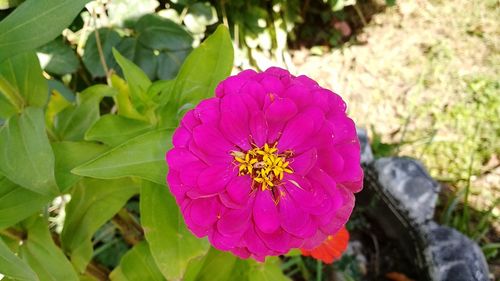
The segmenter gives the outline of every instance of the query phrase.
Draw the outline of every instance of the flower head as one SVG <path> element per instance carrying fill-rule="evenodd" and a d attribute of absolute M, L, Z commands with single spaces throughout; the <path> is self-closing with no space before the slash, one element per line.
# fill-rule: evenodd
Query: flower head
<path fill-rule="evenodd" d="M 330 264 L 334 261 L 339 259 L 347 248 L 349 240 L 349 233 L 344 226 L 337 233 L 328 236 L 320 245 L 315 248 L 311 250 L 301 249 L 302 255 L 307 256 L 311 256 L 316 259 L 320 260 L 327 264 Z"/>
<path fill-rule="evenodd" d="M 353 121 L 346 116 L 346 105 L 339 95 L 320 87 L 317 83 L 305 76 L 292 76 L 287 70 L 271 68 L 262 73 L 246 70 L 221 82 L 216 89 L 216 96 L 205 100 L 184 116 L 173 137 L 173 147 L 167 154 L 169 169 L 167 179 L 171 192 L 175 197 L 189 229 L 198 237 L 206 236 L 215 248 L 230 251 L 243 258 L 252 257 L 261 261 L 267 256 L 287 253 L 291 248 L 311 249 L 317 246 L 329 235 L 338 231 L 348 220 L 354 204 L 354 192 L 361 190 L 363 174 L 360 165 L 360 149 Z"/>

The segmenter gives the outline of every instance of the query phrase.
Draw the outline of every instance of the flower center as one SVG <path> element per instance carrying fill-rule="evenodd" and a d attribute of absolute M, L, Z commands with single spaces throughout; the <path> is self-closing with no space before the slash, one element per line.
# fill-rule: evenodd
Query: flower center
<path fill-rule="evenodd" d="M 271 146 L 266 143 L 262 148 L 256 147 L 250 150 L 245 153 L 240 151 L 232 151 L 231 155 L 234 157 L 240 176 L 249 175 L 253 178 L 252 189 L 260 185 L 262 191 L 267 190 L 274 191 L 274 188 L 278 186 L 286 173 L 292 174 L 293 170 L 289 166 L 290 162 L 286 159 L 292 155 L 292 151 L 286 151 L 283 153 L 278 153 L 277 142 Z"/>

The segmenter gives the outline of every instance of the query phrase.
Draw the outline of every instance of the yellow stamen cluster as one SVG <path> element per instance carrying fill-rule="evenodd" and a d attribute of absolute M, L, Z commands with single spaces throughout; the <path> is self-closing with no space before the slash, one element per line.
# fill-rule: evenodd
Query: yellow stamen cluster
<path fill-rule="evenodd" d="M 278 154 L 277 143 L 272 146 L 266 144 L 261 148 L 256 147 L 250 150 L 245 153 L 233 150 L 232 155 L 239 166 L 239 175 L 249 175 L 253 178 L 254 184 L 256 183 L 261 184 L 261 190 L 270 190 L 278 184 L 283 178 L 285 173 L 293 173 L 289 166 L 289 161 L 286 161 L 287 153 Z"/>

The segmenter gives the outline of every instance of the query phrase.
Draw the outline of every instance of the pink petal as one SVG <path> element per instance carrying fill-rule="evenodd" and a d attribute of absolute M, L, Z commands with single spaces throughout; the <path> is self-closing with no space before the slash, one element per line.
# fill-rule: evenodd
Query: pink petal
<path fill-rule="evenodd" d="M 268 190 L 262 191 L 258 190 L 256 194 L 256 198 L 254 203 L 253 214 L 254 221 L 256 225 L 259 230 L 265 233 L 271 233 L 277 230 L 280 226 L 279 216 L 276 205 L 273 200 L 271 196 L 271 192 L 267 191 Z"/>
<path fill-rule="evenodd" d="M 302 143 L 306 140 L 310 138 L 315 126 L 314 121 L 310 117 L 305 114 L 298 114 L 287 123 L 283 130 L 283 132 L 278 142 L 278 146 L 277 146 L 280 151 L 284 151 L 289 149 L 293 149 Z"/>
<path fill-rule="evenodd" d="M 341 155 L 344 162 L 343 169 L 341 173 L 335 176 L 336 181 L 341 182 L 357 182 L 361 180 L 363 175 L 362 170 L 360 164 L 360 146 L 358 142 L 352 143 L 346 143 L 341 145 L 337 145 L 335 148 Z"/>
<path fill-rule="evenodd" d="M 258 147 L 262 147 L 266 143 L 268 134 L 268 124 L 264 116 L 263 112 L 259 110 L 259 111 L 255 112 L 251 118 L 249 123 L 251 135 L 252 140 L 253 140 Z"/>
<path fill-rule="evenodd" d="M 185 128 L 185 127 L 181 125 L 175 131 L 172 137 L 172 142 L 175 147 L 180 147 L 184 148 L 187 147 L 192 136 L 191 135 L 190 131 Z"/>
<path fill-rule="evenodd" d="M 193 129 L 193 138 L 197 146 L 204 152 L 213 157 L 226 156 L 230 155 L 231 151 L 235 149 L 235 146 L 233 145 L 227 140 L 224 137 L 217 129 L 212 126 L 208 125 L 199 125 Z"/>
<path fill-rule="evenodd" d="M 189 215 L 190 221 L 198 226 L 204 227 L 208 227 L 215 223 L 219 214 L 220 210 L 220 205 L 215 197 L 211 198 L 205 198 L 193 200 L 187 210 Z"/>
<path fill-rule="evenodd" d="M 316 148 L 312 148 L 307 151 L 296 156 L 291 159 L 291 163 L 290 165 L 295 174 L 302 175 L 307 175 L 307 174 L 316 163 L 318 159 L 318 154 Z"/>
<path fill-rule="evenodd" d="M 236 203 L 241 205 L 246 204 L 250 197 L 252 180 L 251 180 L 250 176 L 237 176 L 233 177 L 226 187 L 226 190 L 230 198 Z"/>
<path fill-rule="evenodd" d="M 170 169 L 174 169 L 179 170 L 186 168 L 189 168 L 190 165 L 195 162 L 200 162 L 200 160 L 188 150 L 183 148 L 174 148 L 168 152 L 166 156 L 168 165 Z"/>
<path fill-rule="evenodd" d="M 243 259 L 246 259 L 250 257 L 251 255 L 251 254 L 246 248 L 242 247 L 238 247 L 231 250 L 232 253 L 239 257 Z"/>
<path fill-rule="evenodd" d="M 195 116 L 194 109 L 193 110 L 189 110 L 184 116 L 181 121 L 182 126 L 184 126 L 187 130 L 191 132 L 194 128 L 195 127 L 201 124 L 200 120 Z"/>
<path fill-rule="evenodd" d="M 217 249 L 224 251 L 228 251 L 233 249 L 239 242 L 240 238 L 234 237 L 226 236 L 220 233 L 215 229 L 215 230 L 208 235 L 208 238 L 211 244 Z"/>
<path fill-rule="evenodd" d="M 265 256 L 270 251 L 260 238 L 255 231 L 254 227 L 249 227 L 243 237 L 244 243 L 250 252 L 256 256 Z"/>
<path fill-rule="evenodd" d="M 318 163 L 319 167 L 329 174 L 333 176 L 338 174 L 342 172 L 344 168 L 344 160 L 342 156 L 338 153 L 336 149 L 331 146 L 327 146 L 319 151 L 320 158 L 319 156 Z"/>
<path fill-rule="evenodd" d="M 195 162 L 187 169 L 179 170 L 179 176 L 182 183 L 188 186 L 195 186 L 197 183 L 198 177 L 202 171 L 206 169 L 207 167 L 208 166 L 200 162 Z"/>
<path fill-rule="evenodd" d="M 277 230 L 271 233 L 267 233 L 263 232 L 258 229 L 256 229 L 256 231 L 258 235 L 263 241 L 267 247 L 281 254 L 284 254 L 288 252 L 290 248 L 289 244 L 290 242 L 290 234 L 289 234 L 279 227 Z"/>
<path fill-rule="evenodd" d="M 277 95 L 281 95 L 284 90 L 284 87 L 280 79 L 274 76 L 264 75 L 264 73 L 261 73 L 257 75 L 263 75 L 263 77 L 261 81 L 260 79 L 260 83 L 263 87 L 267 93 L 272 93 Z"/>
<path fill-rule="evenodd" d="M 232 179 L 237 176 L 236 172 L 232 168 L 227 165 L 214 165 L 216 166 L 211 166 L 204 170 L 199 176 L 197 182 L 198 191 L 202 194 L 210 195 L 211 194 L 215 194 L 225 189 L 228 182 Z"/>
<path fill-rule="evenodd" d="M 303 211 L 295 202 L 290 196 L 283 196 L 280 200 L 278 206 L 280 215 L 281 225 L 285 231 L 294 235 L 300 236 L 305 233 L 310 233 L 310 231 L 304 231 L 304 228 L 307 226 L 314 228 L 310 235 L 314 234 L 315 227 L 309 223 L 310 219 L 309 214 Z"/>
<path fill-rule="evenodd" d="M 297 114 L 298 110 L 294 102 L 289 99 L 285 98 L 273 97 L 272 101 L 266 102 L 269 104 L 265 112 L 265 116 L 267 120 L 269 129 L 268 134 L 268 142 L 273 143 L 279 138 L 286 123 L 288 121 Z"/>
<path fill-rule="evenodd" d="M 252 108 L 256 109 L 257 107 L 255 100 L 247 95 L 233 95 L 224 97 L 221 101 L 221 119 L 219 125 L 222 133 L 228 140 L 244 150 L 252 149 L 249 142 L 250 133 L 249 122 L 250 113 L 248 108 Z"/>
<path fill-rule="evenodd" d="M 211 98 L 203 100 L 202 100 L 194 110 L 195 112 L 195 116 L 204 124 L 215 124 L 218 122 L 219 118 L 219 113 L 220 99 L 218 98 Z"/>
<path fill-rule="evenodd" d="M 233 236 L 237 234 L 243 235 L 249 227 L 251 219 L 251 215 L 252 213 L 251 208 L 246 208 L 242 209 L 235 210 L 231 209 L 228 209 L 223 213 L 218 221 L 217 226 L 218 231 L 222 234 L 228 236 Z"/>

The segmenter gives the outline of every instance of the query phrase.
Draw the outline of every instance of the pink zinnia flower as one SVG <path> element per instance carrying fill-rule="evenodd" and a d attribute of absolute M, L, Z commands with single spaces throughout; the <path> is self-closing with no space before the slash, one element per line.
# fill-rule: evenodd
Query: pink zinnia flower
<path fill-rule="evenodd" d="M 266 256 L 285 254 L 292 248 L 313 249 L 324 241 L 327 236 L 340 230 L 349 218 L 354 204 L 354 192 L 361 190 L 363 174 L 360 165 L 360 148 L 353 121 L 345 115 L 346 105 L 340 96 L 319 86 L 316 82 L 305 76 L 292 76 L 288 71 L 278 68 L 271 68 L 262 73 L 246 70 L 221 82 L 216 89 L 216 97 L 204 100 L 195 108 L 186 113 L 173 137 L 173 147 L 167 154 L 169 169 L 167 180 L 171 191 L 175 197 L 189 229 L 198 237 L 207 236 L 214 248 L 230 251 L 243 258 L 251 257 L 262 261 Z"/>

